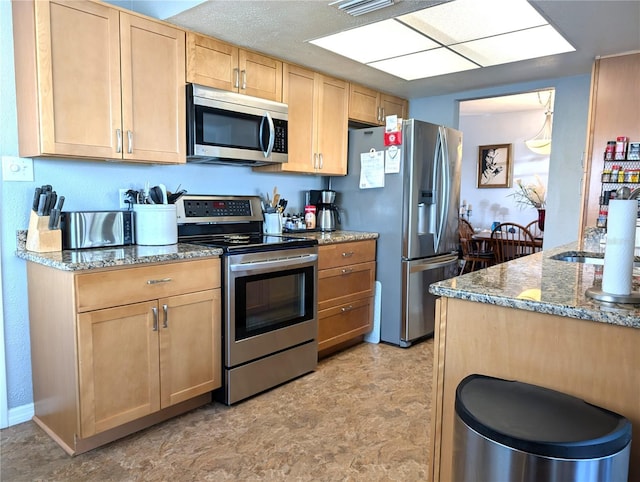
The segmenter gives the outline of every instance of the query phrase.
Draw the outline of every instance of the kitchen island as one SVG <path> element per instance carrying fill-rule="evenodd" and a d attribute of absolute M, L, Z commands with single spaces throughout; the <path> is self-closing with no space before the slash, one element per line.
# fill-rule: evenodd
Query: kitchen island
<path fill-rule="evenodd" d="M 632 422 L 634 442 L 631 446 L 629 481 L 640 481 L 640 330 L 640 305 L 601 303 L 585 296 L 586 289 L 601 282 L 602 266 L 589 263 L 562 261 L 568 255 L 592 253 L 594 257 L 603 257 L 603 247 L 593 237 L 431 285 L 430 292 L 440 296 L 436 309 L 435 350 L 431 428 L 430 476 L 433 481 L 451 481 L 455 390 L 460 381 L 469 374 L 476 373 L 539 385 L 576 396 L 588 402 L 621 414 Z"/>

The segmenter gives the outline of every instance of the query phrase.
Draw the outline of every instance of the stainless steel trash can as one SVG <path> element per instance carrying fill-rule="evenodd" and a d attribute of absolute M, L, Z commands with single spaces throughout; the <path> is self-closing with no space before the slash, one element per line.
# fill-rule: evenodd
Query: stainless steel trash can
<path fill-rule="evenodd" d="M 609 482 L 627 482 L 631 439 L 631 423 L 622 416 L 563 393 L 537 386 L 516 381 L 509 381 L 477 374 L 466 377 L 457 387 L 455 405 L 453 480 L 457 482 L 539 482 Z"/>

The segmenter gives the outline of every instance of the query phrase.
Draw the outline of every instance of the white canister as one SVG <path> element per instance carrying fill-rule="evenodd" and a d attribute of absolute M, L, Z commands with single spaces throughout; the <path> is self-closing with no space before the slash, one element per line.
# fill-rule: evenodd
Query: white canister
<path fill-rule="evenodd" d="M 263 230 L 265 234 L 282 234 L 282 214 L 275 212 L 277 213 L 264 213 L 264 223 Z"/>
<path fill-rule="evenodd" d="M 141 245 L 168 245 L 177 243 L 177 213 L 175 204 L 135 204 L 134 207 L 135 218 L 134 222 L 135 228 L 135 236 L 136 244 Z"/>

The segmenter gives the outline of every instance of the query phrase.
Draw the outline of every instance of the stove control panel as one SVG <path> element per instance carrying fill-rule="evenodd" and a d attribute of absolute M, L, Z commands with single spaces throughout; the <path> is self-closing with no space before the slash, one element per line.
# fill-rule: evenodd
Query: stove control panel
<path fill-rule="evenodd" d="M 259 196 L 220 196 L 198 195 L 184 195 L 176 202 L 178 223 L 212 223 L 258 221 L 262 221 L 262 210 Z"/>

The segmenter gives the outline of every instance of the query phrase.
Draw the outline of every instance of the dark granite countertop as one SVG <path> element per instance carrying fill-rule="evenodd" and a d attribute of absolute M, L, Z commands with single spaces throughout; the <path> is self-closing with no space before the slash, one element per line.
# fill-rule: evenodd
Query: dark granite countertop
<path fill-rule="evenodd" d="M 581 242 L 571 243 L 498 265 L 432 284 L 428 290 L 432 293 L 442 296 L 574 318 L 594 321 L 636 328 L 640 328 L 640 304 L 609 303 L 597 301 L 585 295 L 585 291 L 589 288 L 601 285 L 602 267 L 595 264 L 564 261 L 552 258 L 563 253 L 580 254 L 587 253 L 595 257 L 604 257 L 604 246 L 590 239 L 586 239 Z M 634 268 L 634 290 L 637 290 L 640 279 L 640 269 Z M 640 261 L 640 257 L 636 256 L 636 261 Z"/>
<path fill-rule="evenodd" d="M 218 248 L 209 248 L 193 244 L 179 243 L 173 245 L 153 246 L 145 246 L 135 245 L 118 247 L 75 250 L 67 250 L 44 253 L 40 253 L 26 250 L 26 231 L 19 231 L 17 237 L 17 245 L 16 256 L 25 260 L 41 264 L 57 269 L 67 271 L 78 271 L 113 267 L 165 262 L 180 260 L 196 259 L 206 257 L 218 256 L 222 254 L 222 250 Z"/>
<path fill-rule="evenodd" d="M 319 245 L 333 244 L 340 243 L 373 239 L 377 239 L 379 237 L 378 233 L 368 232 L 346 231 L 337 230 L 332 232 L 326 231 L 322 232 L 318 231 L 305 231 L 293 233 L 283 233 L 288 236 L 299 236 L 316 239 Z"/>
<path fill-rule="evenodd" d="M 16 257 L 66 271 L 77 271 L 151 263 L 156 263 L 216 256 L 220 256 L 223 252 L 221 248 L 212 248 L 186 243 L 162 246 L 145 246 L 135 245 L 118 247 L 75 250 L 67 250 L 45 253 L 40 253 L 26 250 L 26 231 L 18 231 L 17 236 L 17 244 Z M 378 238 L 378 233 L 343 231 L 332 232 L 303 232 L 292 234 L 285 234 L 317 239 L 320 245 Z"/>

